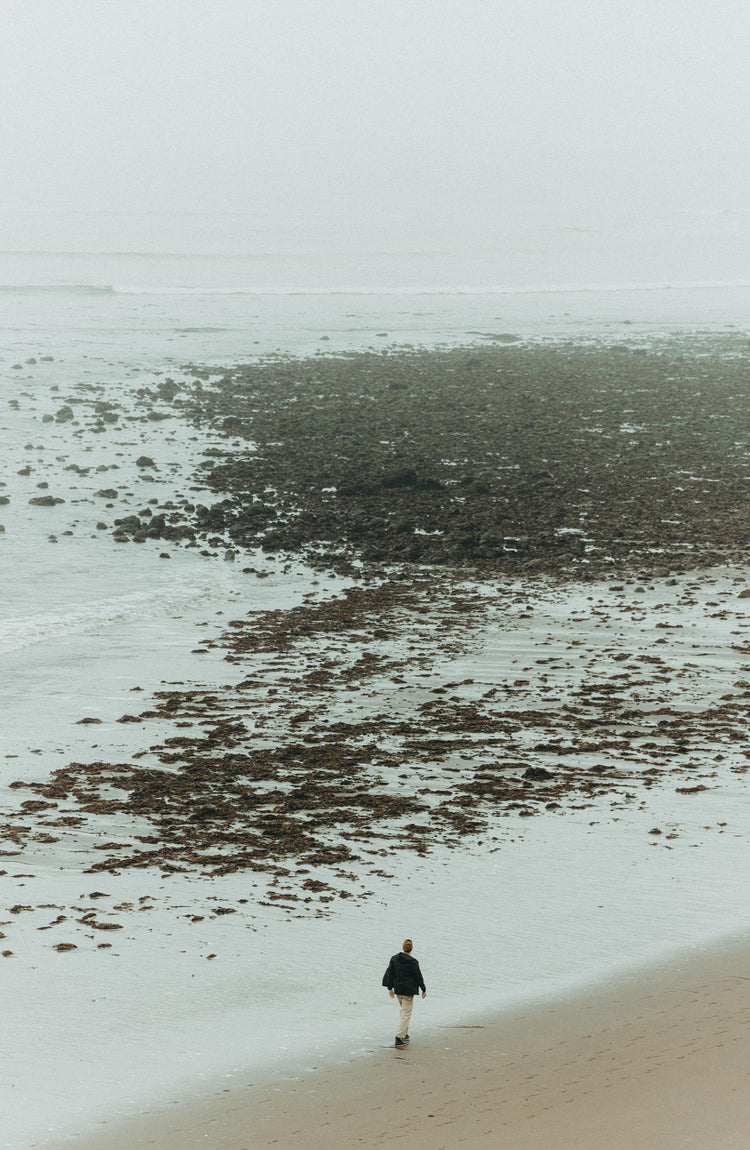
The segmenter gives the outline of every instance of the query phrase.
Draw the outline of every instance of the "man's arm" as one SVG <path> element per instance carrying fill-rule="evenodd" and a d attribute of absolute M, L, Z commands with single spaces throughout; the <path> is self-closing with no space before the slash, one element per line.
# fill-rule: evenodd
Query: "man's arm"
<path fill-rule="evenodd" d="M 426 998 L 426 988 L 420 966 L 417 960 L 418 985 L 422 992 L 422 998 Z"/>

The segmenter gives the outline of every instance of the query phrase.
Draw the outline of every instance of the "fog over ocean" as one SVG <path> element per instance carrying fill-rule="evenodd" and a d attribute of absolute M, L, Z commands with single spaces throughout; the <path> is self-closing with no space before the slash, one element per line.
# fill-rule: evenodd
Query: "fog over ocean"
<path fill-rule="evenodd" d="M 605 288 L 711 286 L 747 283 L 750 252 L 750 211 L 724 207 L 631 213 L 592 206 L 586 212 L 557 210 L 553 201 L 547 213 L 515 207 L 511 213 L 489 202 L 478 216 L 460 213 L 440 221 L 430 212 L 376 213 L 365 221 L 331 211 L 294 211 L 272 215 L 257 211 L 206 210 L 178 211 L 14 209 L 0 206 L 0 248 L 3 286 L 88 286 L 127 292 L 187 291 L 265 293 L 498 293 Z"/>

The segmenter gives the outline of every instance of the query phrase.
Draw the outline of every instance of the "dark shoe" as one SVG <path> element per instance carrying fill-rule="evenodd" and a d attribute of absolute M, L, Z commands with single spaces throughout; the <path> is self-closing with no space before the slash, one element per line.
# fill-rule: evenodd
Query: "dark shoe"
<path fill-rule="evenodd" d="M 405 1044 L 408 1044 L 410 1040 L 410 1036 L 408 1035 L 406 1035 L 403 1040 L 404 1045 Z"/>
<path fill-rule="evenodd" d="M 397 1036 L 395 1039 L 395 1046 L 398 1047 L 406 1045 L 406 1043 L 404 1040 Z"/>

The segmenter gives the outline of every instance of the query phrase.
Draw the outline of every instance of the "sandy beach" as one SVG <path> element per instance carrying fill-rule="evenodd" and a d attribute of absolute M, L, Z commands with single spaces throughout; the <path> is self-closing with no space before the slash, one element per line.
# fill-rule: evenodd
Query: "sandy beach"
<path fill-rule="evenodd" d="M 208 1145 L 217 1150 L 258 1150 L 262 1147 L 296 1147 L 312 1150 L 349 1146 L 375 1147 L 408 1144 L 423 1150 L 446 1150 L 457 1145 L 473 1150 L 502 1146 L 520 1150 L 602 1150 L 627 1150 L 635 1146 L 659 1145 L 667 1150 L 725 1150 L 747 1146 L 747 1084 L 750 1049 L 750 952 L 747 939 L 733 939 L 710 950 L 690 954 L 572 996 L 545 999 L 529 1010 L 444 1028 L 426 1038 L 420 1032 L 419 1008 L 408 1049 L 380 1048 L 338 1070 L 319 1069 L 293 1079 L 247 1089 L 222 1092 L 200 1105 L 140 1116 L 95 1137 L 71 1141 L 78 1150 L 127 1150 L 154 1145 L 163 1150 L 187 1150 Z"/>

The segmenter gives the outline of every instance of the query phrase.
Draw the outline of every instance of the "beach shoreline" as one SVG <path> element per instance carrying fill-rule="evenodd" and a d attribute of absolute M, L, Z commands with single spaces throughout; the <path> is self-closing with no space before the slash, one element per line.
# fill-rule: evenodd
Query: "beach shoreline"
<path fill-rule="evenodd" d="M 547 996 L 514 1011 L 420 1033 L 423 1018 L 416 1016 L 411 1046 L 404 1050 L 384 1046 L 341 1067 L 325 1068 L 248 1089 L 219 1090 L 213 1098 L 169 1110 L 133 1115 L 127 1122 L 103 1124 L 99 1133 L 55 1144 L 82 1150 L 130 1150 L 151 1145 L 163 1150 L 188 1150 L 210 1144 L 213 1150 L 260 1150 L 271 1145 L 319 1150 L 333 1146 L 389 1146 L 407 1139 L 420 1150 L 444 1150 L 457 1145 L 476 1150 L 502 1145 L 525 1150 L 622 1149 L 655 1143 L 668 1149 L 714 1146 L 727 1150 L 746 1145 L 746 1067 L 750 1041 L 750 939 L 743 934 L 560 996 Z"/>
<path fill-rule="evenodd" d="M 744 344 L 733 336 L 723 345 L 647 350 L 504 349 L 358 358 L 356 436 L 369 434 L 370 395 L 380 388 L 380 408 L 418 418 L 422 371 L 443 370 L 443 397 L 454 397 L 453 368 L 473 373 L 475 412 L 492 372 L 506 379 L 492 419 L 510 402 L 522 437 L 498 468 L 489 426 L 448 458 L 452 427 L 439 406 L 430 437 L 401 457 L 389 432 L 363 490 L 339 489 L 300 445 L 310 423 L 300 401 L 269 412 L 254 465 L 236 423 L 257 380 L 243 370 L 221 390 L 213 373 L 193 384 L 221 401 L 192 428 L 172 381 L 107 392 L 46 423 L 51 444 L 71 447 L 52 467 L 41 450 L 10 477 L 7 542 L 19 545 L 28 485 L 48 483 L 64 502 L 39 508 L 39 535 L 54 525 L 59 549 L 85 544 L 122 571 L 157 566 L 166 546 L 175 572 L 147 630 L 136 632 L 127 614 L 119 641 L 128 660 L 109 670 L 111 700 L 92 671 L 85 707 L 77 687 L 43 738 L 24 751 L 26 723 L 8 747 L 5 945 L 14 1006 L 7 1016 L 9 1132 L 13 1149 L 65 1144 L 167 1103 L 176 1114 L 212 1088 L 233 1099 L 254 1077 L 355 1060 L 392 1033 L 378 983 L 388 954 L 409 933 L 435 992 L 415 1020 L 432 1018 L 447 1030 L 508 1005 L 597 980 L 601 974 L 723 935 L 748 921 L 743 881 L 750 814 L 744 782 L 750 666 L 744 446 L 735 396 L 745 366 Z M 349 361 L 285 359 L 281 383 L 307 371 L 308 415 L 327 397 L 316 436 L 322 453 Z M 107 664 L 118 603 L 86 625 L 61 613 L 44 655 L 66 665 L 71 624 Z M 202 618 L 172 595 L 200 583 L 192 568 L 228 572 L 221 601 L 207 594 Z M 77 442 L 126 448 L 114 495 Z M 131 649 L 157 630 L 166 609 L 177 617 L 169 652 L 131 666 Z M 307 552 L 324 507 L 347 528 L 345 551 Z M 348 993 L 317 983 L 309 968 L 333 969 L 343 949 L 350 956 Z M 537 361 L 566 381 L 555 402 L 527 389 Z M 136 444 L 99 418 L 112 393 L 124 419 L 144 429 Z M 296 464 L 286 475 L 283 458 L 304 459 L 319 480 L 320 506 L 297 506 L 310 492 Z M 688 391 L 666 377 L 664 410 L 647 386 L 674 373 L 692 380 Z M 50 403 L 41 399 L 24 417 L 30 443 Z M 362 527 L 381 559 L 355 559 Z M 632 534 L 615 535 L 624 491 Z M 575 451 L 591 472 L 568 476 L 566 458 Z M 191 663 L 183 648 L 195 625 L 202 629 Z M 691 401 L 697 422 L 668 424 Z M 281 458 L 271 425 L 278 416 L 287 442 Z M 101 513 L 112 533 L 87 543 Z M 393 465 L 420 463 L 394 485 Z M 240 489 L 221 488 L 235 461 Z M 273 391 L 273 363 L 259 381 Z M 540 458 L 550 442 L 558 463 Z M 243 505 L 262 510 L 242 522 Z"/>

